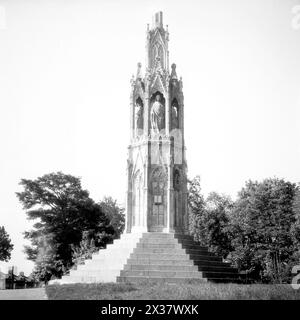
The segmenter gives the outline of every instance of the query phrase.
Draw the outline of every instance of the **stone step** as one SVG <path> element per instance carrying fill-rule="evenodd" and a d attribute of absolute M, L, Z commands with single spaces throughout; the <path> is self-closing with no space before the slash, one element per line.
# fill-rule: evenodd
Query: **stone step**
<path fill-rule="evenodd" d="M 184 248 L 185 252 L 188 254 L 193 254 L 191 255 L 201 253 L 202 255 L 205 251 L 209 256 L 215 257 L 219 257 L 217 255 L 213 253 L 208 251 L 209 250 L 202 250 L 197 248 L 197 249 Z"/>
<path fill-rule="evenodd" d="M 144 234 L 143 235 L 140 241 L 156 241 L 160 242 L 163 241 L 168 242 L 172 242 L 189 243 L 193 243 L 199 245 L 199 244 L 194 241 L 190 236 L 182 235 L 163 234 L 154 235 Z"/>
<path fill-rule="evenodd" d="M 148 233 L 143 233 L 142 238 L 143 239 L 151 238 L 152 239 L 183 239 L 190 240 L 192 239 L 191 236 L 178 234 L 168 233 L 150 232 Z"/>
<path fill-rule="evenodd" d="M 187 249 L 198 249 L 208 251 L 208 248 L 203 246 L 201 246 L 195 243 L 191 242 L 179 242 L 179 244 L 180 244 L 182 248 Z"/>
<path fill-rule="evenodd" d="M 159 238 L 145 237 L 147 238 L 143 237 L 142 237 L 140 241 L 140 242 L 145 243 L 161 243 L 165 244 L 166 242 L 166 244 L 171 243 L 179 243 L 179 241 L 175 238 Z"/>
<path fill-rule="evenodd" d="M 184 271 L 197 272 L 198 270 L 197 266 L 189 265 L 183 265 L 177 264 L 179 265 L 167 264 L 135 264 L 127 263 L 124 267 L 123 271 L 124 270 L 130 271 L 139 270 L 148 270 L 148 271 L 152 270 L 175 271 Z"/>
<path fill-rule="evenodd" d="M 211 265 L 209 266 L 195 266 L 197 267 L 199 271 L 204 271 L 211 272 L 209 271 L 224 272 L 230 272 L 237 273 L 238 271 L 237 269 L 233 268 L 230 266 L 221 266 Z"/>
<path fill-rule="evenodd" d="M 131 253 L 129 258 L 132 259 L 138 259 L 159 260 L 188 260 L 190 259 L 198 261 L 211 261 L 222 262 L 222 258 L 216 256 L 204 255 L 197 254 L 189 255 L 185 253 L 180 254 L 168 253 L 158 253 L 160 252 L 154 253 L 136 252 L 132 252 L 134 253 Z"/>
<path fill-rule="evenodd" d="M 137 248 L 152 248 L 171 249 L 183 249 L 194 250 L 198 250 L 202 252 L 209 252 L 207 248 L 193 244 L 184 245 L 180 243 L 173 242 L 169 242 L 167 243 L 163 241 L 157 242 L 158 241 L 148 242 L 142 241 L 137 244 Z"/>
<path fill-rule="evenodd" d="M 121 277 L 131 277 L 135 276 L 152 277 L 170 278 L 172 277 L 185 278 L 189 279 L 190 278 L 201 278 L 202 280 L 203 276 L 202 273 L 197 271 L 175 271 L 170 270 L 166 271 L 162 270 L 123 270 L 119 273 Z"/>
<path fill-rule="evenodd" d="M 159 254 L 161 255 L 173 253 L 171 254 L 176 255 L 181 255 L 188 254 L 188 253 L 186 249 L 175 248 L 171 249 L 167 248 L 149 248 L 145 247 L 145 248 L 140 247 L 133 249 L 133 254 L 142 254 L 140 253 L 147 254 Z M 193 254 L 197 254 L 198 255 L 205 256 L 209 259 L 210 257 L 215 258 L 216 256 L 206 251 L 196 250 L 198 251 L 193 251 L 192 255 Z"/>
<path fill-rule="evenodd" d="M 163 237 L 168 238 L 174 238 L 174 233 L 170 233 L 158 232 L 146 232 L 142 234 L 142 238 L 148 238 L 146 237 L 155 238 Z"/>
<path fill-rule="evenodd" d="M 173 242 L 174 243 L 169 243 L 159 242 L 161 243 L 155 242 L 146 242 L 142 241 L 138 243 L 136 247 L 139 248 L 155 248 L 172 249 L 181 249 L 182 247 L 179 243 Z"/>
<path fill-rule="evenodd" d="M 156 282 L 163 283 L 196 283 L 200 284 L 203 283 L 207 283 L 208 280 L 205 278 L 192 278 L 190 277 L 189 279 L 185 278 L 175 277 L 166 278 L 156 277 L 148 277 L 146 278 L 142 276 L 143 277 L 135 276 L 128 276 L 124 277 L 120 276 L 118 277 L 117 278 L 117 282 L 122 283 L 145 283 L 150 282 L 158 283 Z"/>
<path fill-rule="evenodd" d="M 154 240 L 150 238 L 148 239 L 142 239 L 139 244 L 141 246 L 147 245 L 151 246 L 152 244 L 156 246 L 161 246 L 172 247 L 173 245 L 176 247 L 178 246 L 185 249 L 187 248 L 192 249 L 199 249 L 204 251 L 208 251 L 208 248 L 203 246 L 198 245 L 191 241 L 187 242 L 178 242 L 177 239 L 155 240 Z"/>
<path fill-rule="evenodd" d="M 186 254 L 187 253 L 183 250 L 185 249 L 175 248 L 171 249 L 167 248 L 142 248 L 138 247 L 140 248 L 136 248 L 133 250 L 133 254 L 137 254 L 141 253 L 148 254 L 170 254 L 170 252 L 174 255 Z"/>
<path fill-rule="evenodd" d="M 132 259 L 139 259 L 146 260 L 144 259 L 153 260 L 189 260 L 189 256 L 188 255 L 184 253 L 180 254 L 166 253 L 162 254 L 158 252 L 159 253 L 139 253 L 133 252 L 135 253 L 131 253 L 129 258 Z"/>
<path fill-rule="evenodd" d="M 222 261 L 222 259 L 217 261 L 213 259 L 209 259 L 211 258 L 209 257 L 205 259 L 206 258 L 196 259 L 190 260 L 196 265 L 200 267 L 203 266 L 218 266 L 231 267 L 231 265 Z"/>
<path fill-rule="evenodd" d="M 222 262 L 222 258 L 217 256 L 207 255 L 193 254 L 189 254 L 189 256 L 192 260 L 196 261 L 200 260 L 199 261 L 207 260 L 219 262 Z"/>
<path fill-rule="evenodd" d="M 194 265 L 193 261 L 188 259 L 184 260 L 180 260 L 172 259 L 171 260 L 167 259 L 147 259 L 149 258 L 141 259 L 130 258 L 127 260 L 127 264 L 136 265 L 171 265 L 188 266 L 192 266 Z"/>

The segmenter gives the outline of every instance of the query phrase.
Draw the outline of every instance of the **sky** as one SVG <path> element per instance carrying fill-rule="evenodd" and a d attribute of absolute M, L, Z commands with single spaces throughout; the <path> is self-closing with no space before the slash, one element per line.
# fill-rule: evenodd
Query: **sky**
<path fill-rule="evenodd" d="M 125 203 L 126 180 L 126 158 L 129 141 L 129 111 L 130 77 L 136 73 L 138 61 L 144 66 L 145 56 L 146 27 L 155 12 L 163 11 L 164 25 L 169 25 L 170 39 L 170 63 L 176 63 L 178 76 L 182 76 L 185 108 L 185 138 L 187 150 L 188 176 L 200 175 L 204 194 L 214 191 L 227 194 L 234 199 L 247 180 L 261 180 L 268 177 L 282 178 L 297 183 L 300 179 L 300 0 L 204 0 L 200 1 L 148 0 L 109 1 L 83 0 L 0 0 L 0 226 L 4 226 L 15 246 L 9 263 L 0 262 L 1 271 L 6 271 L 8 266 L 15 265 L 27 275 L 32 271 L 33 263 L 27 260 L 22 248 L 27 243 L 23 237 L 23 232 L 30 229 L 32 222 L 26 221 L 26 215 L 15 195 L 20 189 L 19 183 L 22 178 L 33 179 L 47 173 L 59 171 L 81 177 L 83 186 L 97 202 L 107 195 L 112 196 L 121 204 Z"/>

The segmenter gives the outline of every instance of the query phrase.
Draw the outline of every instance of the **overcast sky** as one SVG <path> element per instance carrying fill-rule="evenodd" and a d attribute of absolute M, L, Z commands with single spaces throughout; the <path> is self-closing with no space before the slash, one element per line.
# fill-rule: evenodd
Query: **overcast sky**
<path fill-rule="evenodd" d="M 169 25 L 170 39 L 170 63 L 176 62 L 178 76 L 182 76 L 185 104 L 185 135 L 189 177 L 201 175 L 203 191 L 206 195 L 211 191 L 229 194 L 234 198 L 248 179 L 259 180 L 274 176 L 296 182 L 300 181 L 300 23 L 300 0 L 173 1 L 139 0 L 133 1 L 47 0 L 0 0 L 0 222 L 10 235 L 15 246 L 10 263 L 0 263 L 3 271 L 12 264 L 29 274 L 33 264 L 26 260 L 23 251 L 23 232 L 31 227 L 15 195 L 21 178 L 34 178 L 56 170 L 82 177 L 83 187 L 89 190 L 92 198 L 97 201 L 107 194 L 124 204 L 126 181 L 126 157 L 129 140 L 129 100 L 131 75 L 136 73 L 136 64 L 145 61 L 145 35 L 147 22 L 151 24 L 153 13 L 162 10 L 164 23 Z"/>

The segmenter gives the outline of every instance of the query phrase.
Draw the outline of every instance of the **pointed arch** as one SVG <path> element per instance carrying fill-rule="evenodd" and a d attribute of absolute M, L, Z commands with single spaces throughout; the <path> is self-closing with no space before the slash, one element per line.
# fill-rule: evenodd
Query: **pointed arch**
<path fill-rule="evenodd" d="M 161 231 L 166 225 L 167 201 L 167 175 L 165 171 L 161 165 L 152 171 L 150 182 L 151 182 L 151 214 L 150 219 L 151 221 L 150 226 L 150 230 L 155 231 Z"/>
<path fill-rule="evenodd" d="M 163 80 L 161 75 L 157 74 L 156 73 L 151 82 L 150 89 L 151 93 L 158 91 L 162 94 L 166 95 L 166 86 L 164 80 Z"/>

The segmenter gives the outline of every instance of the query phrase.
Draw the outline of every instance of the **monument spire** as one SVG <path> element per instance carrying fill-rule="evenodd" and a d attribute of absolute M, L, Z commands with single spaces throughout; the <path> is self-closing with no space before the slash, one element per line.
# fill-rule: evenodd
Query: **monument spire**
<path fill-rule="evenodd" d="M 170 76 L 169 71 L 168 31 L 163 28 L 163 15 L 161 11 L 154 14 L 151 28 L 147 27 L 146 46 L 146 75 L 142 77 L 141 64 L 139 64 L 136 79 L 132 83 L 131 99 L 130 104 L 131 108 L 130 112 L 131 138 L 129 147 L 127 172 L 128 183 L 126 213 L 126 232 L 173 232 L 186 233 L 188 229 L 187 192 L 187 185 L 184 136 L 184 123 L 183 119 L 184 111 L 182 87 L 179 82 L 176 71 L 176 65 L 172 63 L 172 71 Z"/>
<path fill-rule="evenodd" d="M 169 63 L 168 40 L 168 35 L 169 35 L 168 31 L 164 29 L 163 24 L 163 13 L 160 11 L 153 16 L 152 25 L 151 29 L 147 28 L 146 56 L 146 67 L 149 71 L 154 68 L 158 57 L 159 57 L 161 64 L 162 68 L 168 73 L 169 67 Z"/>
<path fill-rule="evenodd" d="M 152 29 L 159 28 L 163 28 L 163 13 L 160 11 L 158 12 L 153 15 L 152 22 Z"/>

